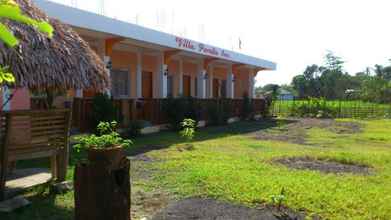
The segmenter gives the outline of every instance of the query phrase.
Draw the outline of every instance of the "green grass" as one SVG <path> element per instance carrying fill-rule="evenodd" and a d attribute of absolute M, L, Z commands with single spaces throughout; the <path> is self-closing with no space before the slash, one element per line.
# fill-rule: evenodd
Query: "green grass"
<path fill-rule="evenodd" d="M 282 120 L 278 123 L 242 122 L 225 127 L 217 127 L 204 129 L 198 133 L 193 143 L 195 149 L 187 151 L 178 151 L 183 141 L 176 133 L 165 132 L 136 139 L 134 149 L 128 153 L 147 152 L 148 156 L 158 159 L 162 162 L 150 164 L 145 168 L 155 170 L 153 179 L 141 182 L 144 187 L 150 189 L 157 187 L 162 188 L 179 197 L 189 197 L 196 196 L 209 197 L 255 207 L 263 203 L 271 203 L 271 196 L 278 194 L 283 187 L 286 192 L 286 200 L 284 204 L 294 210 L 304 211 L 310 216 L 319 216 L 325 219 L 391 219 L 391 120 L 355 120 L 363 125 L 362 133 L 348 134 L 337 134 L 326 129 L 312 128 L 307 131 L 308 136 L 307 141 L 312 145 L 302 145 L 276 141 L 256 140 L 246 133 L 277 125 L 282 125 L 287 122 Z M 73 214 L 73 192 L 58 196 L 51 196 L 45 192 L 39 194 L 36 188 L 27 194 L 33 200 L 33 205 L 8 216 L 0 215 L 0 219 L 69 219 Z M 294 170 L 272 163 L 272 159 L 290 156 L 310 156 L 318 158 L 326 158 L 348 163 L 356 163 L 365 164 L 373 167 L 375 173 L 369 176 L 348 174 L 341 175 L 320 173 L 316 171 Z M 154 146 L 156 150 L 151 150 L 143 146 Z M 71 172 L 68 178 L 72 178 Z"/>

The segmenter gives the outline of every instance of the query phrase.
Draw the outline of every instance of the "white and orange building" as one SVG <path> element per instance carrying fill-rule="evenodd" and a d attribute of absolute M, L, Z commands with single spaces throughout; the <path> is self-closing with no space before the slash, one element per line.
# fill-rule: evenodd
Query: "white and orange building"
<path fill-rule="evenodd" d="M 255 76 L 262 70 L 274 70 L 277 66 L 273 62 L 224 49 L 136 25 L 46 0 L 34 0 L 35 4 L 49 16 L 58 19 L 74 28 L 84 40 L 88 42 L 90 46 L 108 65 L 112 82 L 111 94 L 114 99 L 123 100 L 154 99 L 163 99 L 169 97 L 190 96 L 202 99 L 224 98 L 233 99 L 241 99 L 245 94 L 252 98 L 254 97 Z M 8 104 L 7 109 L 13 109 L 30 108 L 30 97 L 27 90 L 20 90 L 15 99 Z M 94 95 L 94 91 L 85 91 L 77 90 L 72 93 L 76 98 L 87 98 Z"/>

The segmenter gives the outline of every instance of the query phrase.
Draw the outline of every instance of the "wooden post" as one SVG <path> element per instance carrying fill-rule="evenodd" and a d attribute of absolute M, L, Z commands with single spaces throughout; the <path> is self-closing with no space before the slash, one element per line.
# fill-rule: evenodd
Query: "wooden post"
<path fill-rule="evenodd" d="M 0 149 L 0 160 L 1 158 L 0 165 L 0 201 L 3 201 L 5 198 L 5 190 L 6 178 L 8 170 L 8 152 L 7 154 L 8 148 L 9 132 L 7 132 L 7 128 L 10 123 L 10 119 L 11 120 L 9 115 L 5 114 L 4 116 L 6 121 L 3 130 L 4 128 L 4 133 L 1 133 L 3 139 L 2 140 L 2 145 Z M 1 118 L 0 120 L 4 120 L 4 118 Z"/>
<path fill-rule="evenodd" d="M 117 168 L 110 170 L 105 163 L 100 163 L 78 164 L 75 169 L 74 181 L 75 205 L 75 220 L 130 220 L 130 160 L 123 158 L 122 162 Z"/>
<path fill-rule="evenodd" d="M 57 160 L 57 182 L 61 182 L 65 181 L 69 160 L 69 155 L 70 147 L 69 140 L 71 124 L 71 120 L 72 116 L 71 115 L 71 111 L 69 111 L 65 113 L 65 122 L 67 127 L 64 131 L 64 140 L 63 147 L 58 155 Z"/>

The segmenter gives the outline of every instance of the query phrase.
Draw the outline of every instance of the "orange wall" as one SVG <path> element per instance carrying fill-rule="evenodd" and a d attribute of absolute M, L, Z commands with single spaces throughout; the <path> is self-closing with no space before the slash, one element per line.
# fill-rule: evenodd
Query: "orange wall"
<path fill-rule="evenodd" d="M 239 69 L 235 74 L 234 72 L 235 77 L 234 88 L 234 98 L 242 98 L 245 92 L 246 93 L 248 94 L 249 82 L 249 69 L 241 68 L 243 69 Z"/>
<path fill-rule="evenodd" d="M 183 62 L 183 74 L 185 75 L 189 75 L 191 78 L 191 96 L 195 97 L 197 87 L 195 89 L 196 83 L 195 81 L 198 73 L 198 65 L 194 63 L 188 62 L 187 63 L 185 59 Z"/>
<path fill-rule="evenodd" d="M 136 76 L 137 60 L 137 56 L 135 53 L 119 51 L 113 51 L 111 58 L 113 67 L 113 70 L 117 69 L 120 70 L 128 70 L 130 77 L 129 76 L 130 82 L 129 81 L 130 90 L 130 94 L 129 94 L 131 98 L 135 98 L 136 96 Z"/>
<path fill-rule="evenodd" d="M 179 61 L 175 60 L 171 60 L 168 65 L 168 68 L 169 76 L 172 76 L 173 78 L 173 96 L 175 97 L 180 95 L 179 92 Z"/>

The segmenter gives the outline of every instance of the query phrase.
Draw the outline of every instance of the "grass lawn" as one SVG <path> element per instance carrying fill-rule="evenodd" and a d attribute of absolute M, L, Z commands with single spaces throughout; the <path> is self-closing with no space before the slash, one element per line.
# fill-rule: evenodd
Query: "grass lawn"
<path fill-rule="evenodd" d="M 319 127 L 301 128 L 305 136 L 305 143 L 293 143 L 288 140 L 264 139 L 254 138 L 253 132 L 266 131 L 272 134 L 283 132 L 288 120 L 279 120 L 275 122 L 239 122 L 226 127 L 214 127 L 203 129 L 197 133 L 197 137 L 193 142 L 193 148 L 187 148 L 177 134 L 170 132 L 165 132 L 135 139 L 135 144 L 129 154 L 143 153 L 156 162 L 135 161 L 133 167 L 138 167 L 138 171 L 151 172 L 152 178 L 134 178 L 133 185 L 148 190 L 163 189 L 178 198 L 198 196 L 209 197 L 253 207 L 272 202 L 271 196 L 279 194 L 282 188 L 286 191 L 284 205 L 296 211 L 305 211 L 309 217 L 317 216 L 326 219 L 391 219 L 391 120 L 352 121 L 360 124 L 360 131 L 353 133 L 339 132 L 328 127 Z M 10 215 L 0 215 L 0 219 L 73 219 L 73 192 L 57 196 L 49 195 L 46 188 L 40 187 L 26 194 L 33 203 L 32 206 L 22 209 Z M 276 158 L 305 156 L 336 161 L 346 164 L 360 164 L 372 167 L 371 175 L 325 173 L 309 170 L 294 170 L 273 162 Z M 68 176 L 72 179 L 72 166 Z M 353 120 L 340 120 L 345 122 Z"/>

